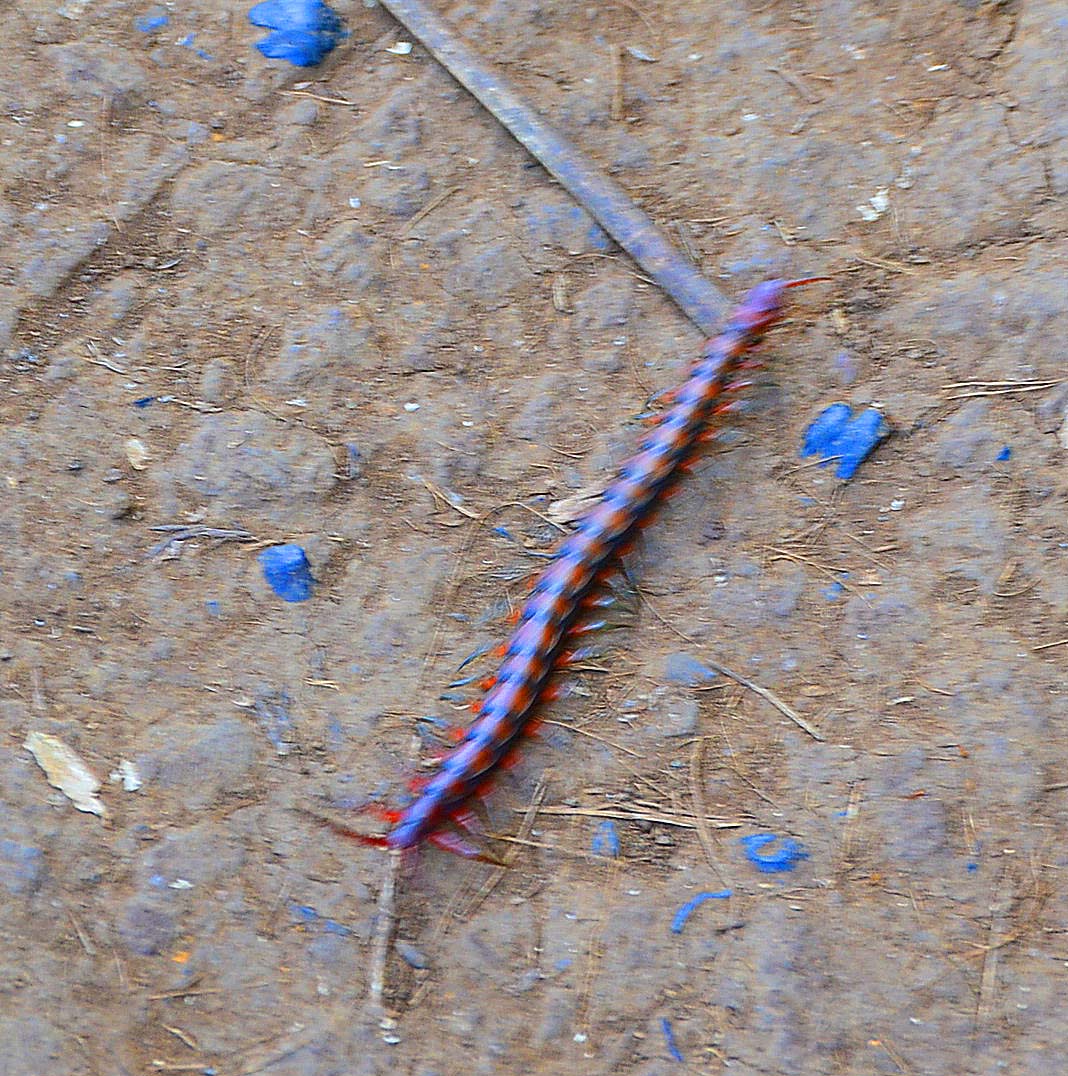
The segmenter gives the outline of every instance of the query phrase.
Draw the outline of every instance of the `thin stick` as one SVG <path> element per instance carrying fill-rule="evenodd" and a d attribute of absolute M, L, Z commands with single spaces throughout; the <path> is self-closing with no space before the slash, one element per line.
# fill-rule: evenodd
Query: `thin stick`
<path fill-rule="evenodd" d="M 647 811 L 630 811 L 608 808 L 595 808 L 589 809 L 561 806 L 557 807 L 542 807 L 540 813 L 545 816 L 554 815 L 569 817 L 586 817 L 594 819 L 613 819 L 625 821 L 642 821 L 688 829 L 697 829 L 696 822 L 690 817 Z M 717 829 L 738 829 L 744 824 L 740 821 L 728 820 L 707 816 L 705 820 Z"/>
<path fill-rule="evenodd" d="M 623 120 L 624 108 L 623 74 L 622 63 L 622 47 L 613 43 L 610 47 L 610 53 L 612 72 L 613 89 L 610 114 L 612 119 L 617 122 Z"/>
<path fill-rule="evenodd" d="M 160 554 L 172 544 L 198 538 L 206 538 L 224 541 L 253 542 L 257 540 L 253 534 L 242 529 L 227 529 L 196 525 L 169 524 L 150 527 L 150 531 L 167 533 L 167 537 L 152 547 L 146 555 L 150 559 Z"/>
<path fill-rule="evenodd" d="M 983 1027 L 988 1020 L 994 1001 L 998 968 L 1000 944 L 1006 933 L 1004 928 L 1011 908 L 1013 887 L 1011 878 L 1006 873 L 1000 881 L 997 892 L 990 906 L 990 923 L 988 931 L 988 940 L 983 952 L 983 964 L 980 980 L 979 996 L 975 1017 L 975 1029 Z"/>
<path fill-rule="evenodd" d="M 602 743 L 630 756 L 638 758 L 643 757 L 640 753 L 574 724 L 552 719 L 544 719 L 542 723 L 559 727 Z"/>
<path fill-rule="evenodd" d="M 383 1001 L 386 963 L 392 936 L 396 921 L 395 912 L 396 883 L 400 866 L 400 853 L 392 850 L 389 856 L 389 865 L 379 896 L 373 941 L 369 992 L 372 1019 L 378 1019 L 387 1016 Z"/>
<path fill-rule="evenodd" d="M 1056 641 L 1042 644 L 1032 647 L 1032 652 L 1039 652 L 1048 649 L 1068 644 L 1068 638 L 1064 638 Z"/>
<path fill-rule="evenodd" d="M 395 238 L 399 239 L 405 237 L 422 220 L 451 197 L 462 189 L 460 186 L 453 186 L 442 192 L 421 208 L 398 229 Z"/>
<path fill-rule="evenodd" d="M 460 40 L 439 16 L 421 0 L 382 0 L 382 4 L 474 97 L 508 129 L 632 257 L 706 335 L 712 334 L 728 305 L 725 296 L 676 250 L 657 226 L 619 187 L 527 104 L 499 72 L 491 68 L 476 52 Z"/>
<path fill-rule="evenodd" d="M 713 840 L 706 821 L 707 808 L 701 783 L 702 777 L 705 737 L 699 737 L 694 741 L 691 760 L 690 775 L 690 788 L 693 805 L 693 814 L 699 839 L 709 865 L 722 884 L 726 882 L 719 864 Z"/>
<path fill-rule="evenodd" d="M 705 658 L 708 666 L 735 681 L 760 696 L 812 737 L 818 741 L 825 742 L 825 737 L 813 726 L 798 714 L 794 709 L 774 695 L 770 690 L 759 685 L 724 666 L 710 659 Z"/>

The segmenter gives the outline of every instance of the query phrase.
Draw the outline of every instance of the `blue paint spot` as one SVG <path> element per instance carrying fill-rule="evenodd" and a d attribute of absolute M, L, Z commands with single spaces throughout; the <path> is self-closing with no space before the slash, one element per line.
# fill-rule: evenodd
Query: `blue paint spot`
<path fill-rule="evenodd" d="M 139 409 L 144 409 L 150 406 L 156 400 L 156 396 L 149 396 L 143 397 L 132 401 L 133 406 Z"/>
<path fill-rule="evenodd" d="M 840 582 L 836 581 L 821 590 L 822 595 L 829 601 L 836 601 L 845 590 L 844 585 Z"/>
<path fill-rule="evenodd" d="M 322 919 L 322 928 L 325 933 L 343 936 L 350 936 L 352 932 L 350 928 L 332 919 Z"/>
<path fill-rule="evenodd" d="M 844 480 L 852 478 L 859 466 L 882 440 L 889 436 L 890 428 L 881 414 L 872 407 L 854 415 L 851 407 L 843 403 L 835 403 L 823 410 L 805 431 L 801 457 L 822 456 L 821 467 L 833 459 L 839 460 L 835 475 Z"/>
<path fill-rule="evenodd" d="M 793 871 L 799 861 L 809 858 L 808 854 L 799 842 L 791 838 L 780 838 L 774 834 L 766 833 L 749 835 L 738 839 L 749 861 L 764 873 L 776 873 Z M 760 851 L 766 846 L 779 840 L 779 845 L 775 850 L 765 853 Z"/>
<path fill-rule="evenodd" d="M 671 932 L 677 934 L 681 933 L 688 919 L 695 909 L 708 900 L 718 900 L 731 898 L 732 890 L 727 889 L 722 891 L 710 892 L 702 892 L 698 894 L 678 909 L 672 921 Z"/>
<path fill-rule="evenodd" d="M 996 461 L 1006 461 L 1010 459 L 1012 454 L 1011 446 L 1004 446 L 998 453 L 996 457 Z"/>
<path fill-rule="evenodd" d="M 352 929 L 330 918 L 321 917 L 319 912 L 312 906 L 300 904 L 294 901 L 288 901 L 288 906 L 294 922 L 303 925 L 317 924 L 322 933 L 346 937 L 352 934 Z"/>
<path fill-rule="evenodd" d="M 144 33 L 151 33 L 165 26 L 169 23 L 169 17 L 164 13 L 158 9 L 154 8 L 147 13 L 136 18 L 134 23 L 137 30 Z"/>
<path fill-rule="evenodd" d="M 317 66 L 348 34 L 338 14 L 320 0 L 265 0 L 249 10 L 248 19 L 254 25 L 273 30 L 269 36 L 255 45 L 265 57 L 281 59 L 299 67 Z"/>
<path fill-rule="evenodd" d="M 605 820 L 599 824 L 592 840 L 592 850 L 595 855 L 600 855 L 616 859 L 620 854 L 620 842 L 614 823 L 610 820 Z"/>
<path fill-rule="evenodd" d="M 663 1017 L 660 1021 L 662 1031 L 668 1051 L 673 1060 L 677 1062 L 684 1062 L 684 1057 L 677 1045 L 671 1023 L 667 1017 Z"/>
<path fill-rule="evenodd" d="M 215 600 L 207 600 L 205 603 L 209 616 L 218 617 L 221 615 L 221 607 L 219 601 Z"/>
<path fill-rule="evenodd" d="M 300 904 L 290 901 L 289 906 L 295 920 L 306 924 L 316 921 L 319 917 L 318 913 L 314 907 Z"/>
<path fill-rule="evenodd" d="M 314 581 L 306 554 L 301 546 L 293 544 L 286 544 L 268 548 L 260 552 L 257 557 L 266 582 L 279 597 L 288 602 L 299 602 L 311 598 Z"/>
<path fill-rule="evenodd" d="M 966 870 L 970 873 L 976 873 L 979 869 L 979 864 L 974 861 L 969 861 L 966 865 Z"/>
<path fill-rule="evenodd" d="M 177 42 L 178 46 L 189 48 L 198 56 L 203 59 L 208 60 L 212 59 L 211 55 L 204 50 L 200 48 L 195 47 L 195 33 L 189 33 Z"/>

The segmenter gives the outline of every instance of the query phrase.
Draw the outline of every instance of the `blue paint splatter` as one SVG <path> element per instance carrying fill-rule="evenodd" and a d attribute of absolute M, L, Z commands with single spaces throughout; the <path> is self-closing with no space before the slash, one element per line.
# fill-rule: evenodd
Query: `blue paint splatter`
<path fill-rule="evenodd" d="M 320 0 L 265 0 L 249 10 L 248 19 L 254 25 L 273 30 L 264 40 L 257 43 L 256 47 L 265 57 L 281 59 L 299 67 L 317 66 L 348 34 L 338 14 Z"/>
<path fill-rule="evenodd" d="M 791 838 L 780 838 L 774 834 L 766 833 L 749 835 L 738 839 L 749 861 L 764 873 L 777 873 L 793 871 L 800 861 L 808 858 L 808 854 L 799 842 Z M 781 842 L 775 850 L 765 853 L 760 850 L 777 841 Z"/>
<path fill-rule="evenodd" d="M 598 826 L 592 841 L 592 850 L 594 854 L 616 858 L 620 855 L 620 842 L 614 823 L 610 820 L 604 820 Z"/>
<path fill-rule="evenodd" d="M 676 1043 L 673 1029 L 670 1021 L 667 1017 L 663 1017 L 660 1021 L 662 1031 L 668 1051 L 673 1060 L 679 1062 L 683 1062 L 684 1058 Z"/>
<path fill-rule="evenodd" d="M 156 396 L 151 396 L 142 397 L 131 402 L 133 406 L 139 409 L 144 409 L 151 405 L 156 400 Z"/>
<path fill-rule="evenodd" d="M 837 458 L 836 476 L 844 480 L 852 478 L 859 466 L 882 440 L 889 436 L 890 428 L 881 414 L 872 407 L 854 415 L 851 407 L 843 403 L 835 403 L 823 410 L 805 431 L 801 455 L 806 458 L 815 455 L 822 456 L 821 467 Z"/>
<path fill-rule="evenodd" d="M 672 921 L 671 932 L 677 934 L 681 933 L 688 919 L 695 909 L 708 900 L 718 900 L 731 898 L 732 890 L 727 889 L 722 891 L 710 892 L 702 892 L 698 894 L 678 909 Z"/>
<path fill-rule="evenodd" d="M 996 457 L 996 461 L 1006 461 L 1010 459 L 1012 454 L 1011 446 L 1004 446 L 998 453 Z"/>
<path fill-rule="evenodd" d="M 332 919 L 327 918 L 322 920 L 322 928 L 325 933 L 348 937 L 352 934 L 352 929 Z"/>
<path fill-rule="evenodd" d="M 190 48 L 198 56 L 203 59 L 208 60 L 212 59 L 211 55 L 204 50 L 194 46 L 196 33 L 189 33 L 177 42 L 178 46 Z"/>
<path fill-rule="evenodd" d="M 135 28 L 139 31 L 145 33 L 150 33 L 162 28 L 169 23 L 169 17 L 164 13 L 158 9 L 154 8 L 144 15 L 137 17 L 134 21 Z"/>
<path fill-rule="evenodd" d="M 294 918 L 299 922 L 307 924 L 316 921 L 319 917 L 318 913 L 314 907 L 300 904 L 290 901 L 289 906 Z"/>
<path fill-rule="evenodd" d="M 346 937 L 352 934 L 351 928 L 333 919 L 324 917 L 312 906 L 300 904 L 294 901 L 289 901 L 288 906 L 295 923 L 304 925 L 317 924 L 323 933 Z"/>
<path fill-rule="evenodd" d="M 257 558 L 266 581 L 273 591 L 286 602 L 298 602 L 307 600 L 311 597 L 314 581 L 306 554 L 301 546 L 294 544 L 284 544 L 266 549 L 260 552 Z"/>

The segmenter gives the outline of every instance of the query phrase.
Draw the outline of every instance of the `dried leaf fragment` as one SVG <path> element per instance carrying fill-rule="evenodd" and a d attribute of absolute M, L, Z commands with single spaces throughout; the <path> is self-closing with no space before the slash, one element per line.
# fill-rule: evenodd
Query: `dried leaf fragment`
<path fill-rule="evenodd" d="M 135 470 L 140 471 L 146 468 L 151 456 L 147 446 L 139 438 L 131 437 L 124 442 L 125 453 L 130 464 Z"/>
<path fill-rule="evenodd" d="M 52 786 L 63 792 L 77 809 L 106 818 L 106 807 L 96 796 L 101 784 L 71 747 L 56 737 L 46 733 L 30 732 L 27 737 L 24 746 L 34 757 Z"/>

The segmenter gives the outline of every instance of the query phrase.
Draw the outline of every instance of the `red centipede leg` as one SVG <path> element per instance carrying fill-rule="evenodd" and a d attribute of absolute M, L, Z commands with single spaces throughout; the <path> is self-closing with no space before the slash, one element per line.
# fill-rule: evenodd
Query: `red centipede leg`
<path fill-rule="evenodd" d="M 450 830 L 440 830 L 431 834 L 427 839 L 430 843 L 443 850 L 469 859 L 501 866 L 505 865 L 502 860 L 487 851 L 482 850 L 470 843 L 460 834 Z"/>
<path fill-rule="evenodd" d="M 331 820 L 322 820 L 324 825 L 337 834 L 367 846 L 382 848 L 388 848 L 386 836 L 364 834 Z"/>
<path fill-rule="evenodd" d="M 468 807 L 461 807 L 452 813 L 451 820 L 459 829 L 474 836 L 480 836 L 485 832 L 480 820 L 472 809 Z"/>

